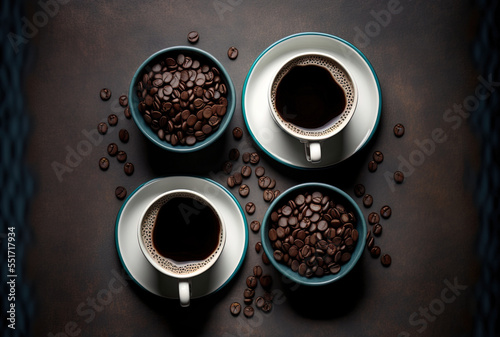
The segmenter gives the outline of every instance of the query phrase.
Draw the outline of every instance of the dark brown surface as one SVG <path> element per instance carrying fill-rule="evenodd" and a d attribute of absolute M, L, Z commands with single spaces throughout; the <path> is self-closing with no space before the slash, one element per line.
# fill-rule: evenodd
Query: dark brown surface
<path fill-rule="evenodd" d="M 32 205 L 30 219 L 33 230 L 33 244 L 25 267 L 36 292 L 37 312 L 33 335 L 44 336 L 68 330 L 79 336 L 249 336 L 307 335 L 324 336 L 396 336 L 455 336 L 471 330 L 474 308 L 473 288 L 478 268 L 475 256 L 475 235 L 478 224 L 471 194 L 470 175 L 477 163 L 478 147 L 464 120 L 445 121 L 444 112 L 473 94 L 479 81 L 472 64 L 469 45 L 474 35 L 471 9 L 463 2 L 448 1 L 432 2 L 401 1 L 396 14 L 366 41 L 358 38 L 357 30 L 373 27 L 374 15 L 395 1 L 293 1 L 272 1 L 215 0 L 211 1 L 133 1 L 109 2 L 73 1 L 63 4 L 31 40 L 33 55 L 26 91 L 33 129 L 27 157 L 37 180 L 37 193 Z M 128 279 L 114 284 L 118 289 L 105 305 L 90 309 L 92 299 L 101 296 L 123 270 L 115 248 L 114 223 L 122 202 L 115 197 L 115 188 L 121 184 L 130 192 L 142 183 L 159 176 L 184 173 L 209 177 L 225 185 L 227 177 L 220 169 L 230 149 L 237 147 L 241 153 L 256 151 L 243 121 L 240 104 L 244 78 L 257 56 L 273 42 L 291 34 L 306 31 L 318 31 L 336 35 L 357 45 L 371 62 L 378 75 L 383 95 L 382 117 L 376 135 L 363 150 L 339 166 L 311 173 L 285 167 L 262 153 L 259 165 L 266 167 L 266 175 L 277 180 L 276 188 L 282 191 L 298 183 L 318 180 L 336 185 L 354 197 L 353 186 L 362 182 L 375 201 L 368 209 L 355 197 L 366 216 L 386 204 L 392 207 L 392 217 L 381 221 L 385 232 L 375 240 L 383 253 L 392 256 L 392 266 L 385 268 L 365 250 L 357 268 L 345 280 L 322 289 L 286 284 L 270 265 L 264 265 L 253 247 L 260 237 L 249 231 L 249 248 L 239 274 L 220 292 L 191 302 L 191 308 L 180 308 L 178 301 L 162 299 L 147 293 Z M 220 60 L 234 81 L 238 100 L 236 112 L 222 139 L 196 155 L 177 155 L 160 151 L 142 136 L 133 121 L 121 117 L 117 127 L 111 127 L 101 141 L 84 148 L 85 134 L 112 113 L 123 115 L 117 97 L 126 93 L 134 71 L 149 55 L 165 47 L 189 44 L 185 36 L 194 29 L 201 35 L 195 46 L 206 50 Z M 228 309 L 232 302 L 241 302 L 246 278 L 257 263 L 273 276 L 274 306 L 268 315 L 256 310 L 253 318 L 233 317 Z M 133 176 L 125 176 L 122 165 L 114 159 L 105 173 L 96 164 L 110 142 L 116 142 L 136 167 Z M 269 204 L 264 202 L 255 176 L 248 180 L 251 192 L 244 200 L 234 187 L 231 191 L 242 202 L 255 201 L 257 211 L 247 219 L 261 221 Z M 396 171 L 402 159 L 420 161 L 392 191 L 383 174 Z M 443 129 L 447 139 L 419 158 L 418 143 L 430 139 L 437 128 Z M 372 174 L 366 168 L 375 149 L 383 152 L 385 159 Z M 53 167 L 55 162 L 66 165 L 74 165 L 58 179 Z M 126 145 L 117 140 L 120 128 L 127 128 L 131 139 Z M 403 138 L 395 137 L 392 129 L 399 122 L 406 128 Z M 100 100 L 100 89 L 109 88 L 113 93 L 109 102 Z M 230 131 L 237 126 L 244 128 L 243 138 L 237 142 Z M 230 61 L 226 51 L 233 45 L 240 51 L 237 59 Z M 446 291 L 448 282 L 466 285 L 467 289 Z M 78 147 L 87 155 L 76 158 L 69 155 Z M 429 304 L 436 314 L 419 315 Z M 43 9 L 33 4 L 27 18 Z M 243 164 L 241 159 L 233 167 L 236 172 Z M 442 293 L 449 301 L 440 307 Z"/>

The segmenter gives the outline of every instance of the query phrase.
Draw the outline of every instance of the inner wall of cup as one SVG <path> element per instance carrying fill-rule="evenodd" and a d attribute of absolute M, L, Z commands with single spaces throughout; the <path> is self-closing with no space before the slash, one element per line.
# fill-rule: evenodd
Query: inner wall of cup
<path fill-rule="evenodd" d="M 326 138 L 339 131 L 349 120 L 351 114 L 355 107 L 356 98 L 355 85 L 345 69 L 339 64 L 333 60 L 323 56 L 314 55 L 302 55 L 290 61 L 283 66 L 275 77 L 272 83 L 270 93 L 271 106 L 273 111 L 273 115 L 286 130 L 299 137 L 310 138 Z M 332 75 L 337 84 L 343 89 L 346 99 L 346 106 L 343 112 L 339 115 L 335 117 L 327 124 L 323 127 L 315 129 L 308 129 L 300 127 L 283 119 L 276 109 L 276 97 L 277 87 L 283 78 L 294 66 L 315 65 L 326 68 Z"/>
<path fill-rule="evenodd" d="M 223 248 L 224 240 L 224 227 L 220 218 L 220 217 L 213 207 L 204 200 L 196 195 L 186 192 L 175 192 L 167 195 L 161 198 L 151 205 L 144 216 L 141 223 L 141 239 L 143 242 L 148 254 L 158 266 L 166 272 L 180 276 L 188 276 L 214 263 Z M 206 206 L 211 208 L 218 218 L 220 226 L 219 242 L 215 251 L 206 259 L 202 261 L 197 261 L 181 263 L 167 258 L 158 253 L 153 244 L 152 236 L 156 218 L 161 207 L 170 200 L 179 197 L 190 198 Z"/>

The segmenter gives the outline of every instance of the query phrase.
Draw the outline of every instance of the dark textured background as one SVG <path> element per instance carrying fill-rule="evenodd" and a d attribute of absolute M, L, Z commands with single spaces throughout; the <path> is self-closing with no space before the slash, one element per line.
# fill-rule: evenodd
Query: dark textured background
<path fill-rule="evenodd" d="M 36 183 L 29 214 L 24 222 L 31 226 L 31 241 L 26 247 L 28 255 L 23 260 L 26 272 L 23 282 L 35 292 L 24 292 L 36 310 L 27 310 L 26 335 L 45 336 L 63 331 L 70 321 L 80 336 L 250 335 L 267 336 L 291 335 L 312 336 L 441 336 L 494 335 L 487 304 L 476 302 L 496 282 L 495 269 L 482 274 L 480 259 L 485 257 L 484 246 L 490 244 L 480 230 L 485 218 L 479 216 L 474 197 L 485 197 L 481 185 L 495 186 L 496 180 L 477 180 L 484 158 L 494 158 L 469 129 L 470 120 L 481 126 L 484 105 L 492 104 L 489 98 L 455 129 L 443 118 L 446 111 L 474 96 L 481 78 L 499 80 L 498 73 L 480 64 L 491 63 L 488 50 L 476 48 L 481 26 L 491 30 L 491 22 L 483 19 L 492 9 L 480 11 L 469 2 L 440 1 L 436 2 L 400 1 L 400 12 L 367 41 L 360 40 L 356 34 L 374 22 L 373 10 L 378 13 L 395 1 L 280 1 L 217 0 L 211 1 L 69 1 L 58 8 L 28 41 L 15 56 L 23 56 L 25 108 L 30 119 L 26 160 Z M 117 164 L 104 173 L 98 169 L 98 159 L 105 154 L 107 144 L 118 139 L 117 132 L 108 132 L 101 143 L 92 146 L 60 180 L 53 170 L 54 162 L 65 164 L 67 155 L 86 139 L 85 135 L 112 112 L 122 114 L 116 99 L 127 92 L 134 71 L 148 55 L 166 47 L 185 44 L 188 31 L 200 31 L 200 41 L 195 45 L 218 57 L 231 76 L 237 90 L 238 105 L 230 127 L 244 126 L 240 106 L 242 85 L 253 62 L 268 45 L 295 32 L 317 31 L 336 35 L 356 45 L 372 63 L 381 83 L 383 106 L 378 132 L 362 151 L 340 165 L 313 173 L 288 168 L 263 155 L 261 160 L 267 175 L 277 178 L 280 191 L 303 181 L 322 181 L 341 187 L 350 194 L 355 183 L 363 182 L 376 201 L 371 209 L 362 208 L 366 215 L 387 203 L 394 209 L 391 219 L 383 221 L 384 233 L 376 242 L 393 257 L 393 265 L 385 269 L 365 251 L 356 270 L 343 281 L 324 288 L 289 287 L 269 265 L 264 268 L 275 276 L 274 290 L 284 292 L 270 314 L 258 314 L 252 319 L 230 317 L 229 303 L 242 300 L 246 277 L 260 260 L 253 247 L 259 236 L 250 232 L 249 248 L 240 272 L 221 292 L 193 301 L 189 309 L 180 309 L 178 302 L 151 296 L 127 279 L 126 286 L 92 316 L 78 314 L 77 307 L 98 295 L 122 269 L 114 245 L 114 222 L 121 203 L 113 196 L 116 185 L 123 185 L 130 191 L 152 178 L 176 173 L 190 173 L 209 177 L 224 184 L 226 176 L 219 170 L 230 148 L 238 147 L 242 152 L 254 148 L 248 132 L 238 144 L 228 133 L 210 148 L 194 155 L 173 155 L 152 147 L 130 120 L 121 119 L 117 128 L 127 127 L 132 139 L 124 147 L 137 170 L 128 178 Z M 402 157 L 407 160 L 418 151 L 417 143 L 429 138 L 436 127 L 445 130 L 447 138 L 410 173 L 404 183 L 392 192 L 382 173 L 396 170 Z M 409 317 L 438 301 L 447 281 L 467 286 L 439 315 L 432 315 L 422 333 Z M 18 10 L 11 19 L 19 33 L 20 16 L 33 23 L 43 9 L 39 2 L 30 2 L 25 13 Z M 267 206 L 258 192 L 249 194 L 258 211 L 247 220 L 262 220 Z M 376 173 L 369 173 L 366 166 L 374 150 L 381 150 L 386 156 Z M 405 137 L 396 139 L 391 128 L 400 121 L 407 127 Z M 99 100 L 99 89 L 109 87 L 114 95 L 108 103 Z M 226 50 L 233 45 L 239 49 L 241 55 L 234 61 L 227 59 Z M 498 144 L 498 139 L 493 136 L 482 143 Z M 480 6 L 496 8 L 493 2 L 479 2 Z M 259 190 L 254 179 L 249 182 L 254 192 Z M 493 126 L 498 109 L 493 108 Z"/>

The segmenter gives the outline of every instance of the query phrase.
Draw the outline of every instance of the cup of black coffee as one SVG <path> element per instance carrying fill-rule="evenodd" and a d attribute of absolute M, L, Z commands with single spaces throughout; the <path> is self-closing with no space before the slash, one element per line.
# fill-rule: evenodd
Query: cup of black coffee
<path fill-rule="evenodd" d="M 193 190 L 178 189 L 164 193 L 154 200 L 146 210 L 138 227 L 138 237 L 141 250 L 149 262 L 158 270 L 164 274 L 177 279 L 179 283 L 179 297 L 181 306 L 185 307 L 190 305 L 191 283 L 190 279 L 208 271 L 215 263 L 223 251 L 226 236 L 225 225 L 222 217 L 208 199 Z"/>
<path fill-rule="evenodd" d="M 315 163 L 321 161 L 321 145 L 323 141 L 338 134 L 348 123 L 354 114 L 357 103 L 357 94 L 356 85 L 353 78 L 341 63 L 329 56 L 315 53 L 299 55 L 286 62 L 278 71 L 270 85 L 268 100 L 270 107 L 270 111 L 275 121 L 282 129 L 293 137 L 304 143 L 306 158 L 309 162 Z"/>

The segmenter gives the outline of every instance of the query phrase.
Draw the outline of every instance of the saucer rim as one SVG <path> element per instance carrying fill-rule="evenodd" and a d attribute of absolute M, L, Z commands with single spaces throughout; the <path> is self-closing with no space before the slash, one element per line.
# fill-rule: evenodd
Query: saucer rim
<path fill-rule="evenodd" d="M 242 94 L 241 105 L 243 117 L 246 127 L 255 143 L 270 157 L 282 164 L 292 168 L 304 170 L 318 170 L 328 168 L 347 160 L 366 146 L 373 137 L 379 125 L 380 121 L 382 106 L 382 95 L 380 83 L 377 75 L 373 67 L 366 56 L 356 47 L 351 43 L 339 37 L 326 33 L 309 31 L 311 32 L 303 32 L 294 34 L 284 37 L 279 40 L 274 42 L 263 51 L 259 55 L 252 64 L 245 78 L 242 90 Z M 300 165 L 285 161 L 270 152 L 261 143 L 254 134 L 251 129 L 248 121 L 246 107 L 245 109 L 246 94 L 249 80 L 258 62 L 272 49 L 278 45 L 286 41 L 301 36 L 320 36 L 330 38 L 346 45 L 354 50 L 364 61 L 370 70 L 377 87 L 379 101 L 376 120 L 370 133 L 358 146 L 352 154 L 333 163 L 316 167 Z"/>
<path fill-rule="evenodd" d="M 170 297 L 160 293 L 154 292 L 147 288 L 133 276 L 128 267 L 123 259 L 118 238 L 118 232 L 119 224 L 123 210 L 132 197 L 134 195 L 142 189 L 158 181 L 170 178 L 172 179 L 179 178 L 191 178 L 200 179 L 213 184 L 227 194 L 231 198 L 238 208 L 239 210 L 243 226 L 244 244 L 240 259 L 229 277 L 214 290 L 207 293 L 192 297 L 192 299 L 200 298 L 206 296 L 216 293 L 223 288 L 233 279 L 240 269 L 244 262 L 248 247 L 249 237 L 247 220 L 243 209 L 235 197 L 221 184 L 211 179 L 202 176 L 194 175 L 174 175 L 155 178 L 141 184 L 130 193 L 123 202 L 116 217 L 114 235 L 115 233 L 115 247 L 121 264 L 130 279 L 142 289 L 154 295 L 168 299 L 178 299 L 178 297 Z M 155 269 L 156 274 L 160 272 Z"/>

